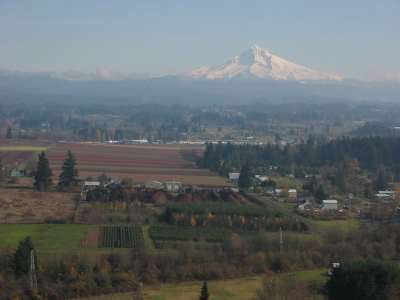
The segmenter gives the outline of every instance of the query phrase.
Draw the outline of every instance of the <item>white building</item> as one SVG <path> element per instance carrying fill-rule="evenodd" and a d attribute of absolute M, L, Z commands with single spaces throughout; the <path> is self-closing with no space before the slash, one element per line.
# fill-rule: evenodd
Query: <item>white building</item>
<path fill-rule="evenodd" d="M 390 199 L 394 200 L 395 198 L 395 191 L 384 190 L 382 191 L 378 191 L 378 192 L 375 196 L 379 199 Z"/>
<path fill-rule="evenodd" d="M 292 199 L 296 199 L 297 197 L 297 190 L 295 189 L 288 189 L 288 198 Z"/>
<path fill-rule="evenodd" d="M 231 172 L 227 175 L 229 176 L 229 180 L 231 180 L 235 181 L 239 180 L 240 174 L 239 172 Z"/>
<path fill-rule="evenodd" d="M 182 187 L 182 183 L 178 181 L 168 181 L 163 185 L 165 185 L 165 189 L 169 192 L 173 192 L 175 193 L 180 191 Z"/>
<path fill-rule="evenodd" d="M 85 181 L 84 183 L 84 187 L 87 188 L 92 188 L 99 187 L 100 185 L 100 181 Z"/>
<path fill-rule="evenodd" d="M 151 189 L 156 189 L 160 190 L 164 188 L 164 186 L 162 182 L 154 180 L 150 181 L 148 181 L 144 184 L 146 188 Z"/>
<path fill-rule="evenodd" d="M 338 201 L 336 200 L 323 200 L 322 203 L 322 209 L 325 210 L 337 210 L 338 208 Z"/>
<path fill-rule="evenodd" d="M 269 180 L 269 177 L 264 175 L 255 175 L 255 177 L 260 183 L 265 182 Z"/>

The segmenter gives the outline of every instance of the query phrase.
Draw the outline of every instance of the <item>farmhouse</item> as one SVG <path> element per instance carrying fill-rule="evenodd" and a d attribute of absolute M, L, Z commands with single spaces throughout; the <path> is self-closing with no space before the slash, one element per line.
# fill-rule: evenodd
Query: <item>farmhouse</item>
<path fill-rule="evenodd" d="M 322 207 L 320 207 L 324 210 L 337 210 L 338 208 L 338 201 L 336 200 L 323 200 L 322 203 Z"/>
<path fill-rule="evenodd" d="M 182 183 L 178 181 L 166 181 L 164 185 L 166 190 L 169 192 L 173 192 L 175 193 L 180 191 L 182 187 Z"/>

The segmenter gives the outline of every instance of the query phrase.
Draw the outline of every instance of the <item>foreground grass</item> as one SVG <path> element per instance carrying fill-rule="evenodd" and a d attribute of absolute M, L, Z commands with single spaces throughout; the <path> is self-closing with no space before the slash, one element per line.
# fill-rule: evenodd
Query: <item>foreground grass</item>
<path fill-rule="evenodd" d="M 312 225 L 314 229 L 318 232 L 323 232 L 331 230 L 340 231 L 344 233 L 346 233 L 357 230 L 358 229 L 360 224 L 358 220 L 354 218 L 350 218 L 348 219 L 342 220 L 338 220 L 316 221 L 312 221 Z"/>
<path fill-rule="evenodd" d="M 257 290 L 261 288 L 263 280 L 263 276 L 245 277 L 244 278 L 210 281 L 208 283 L 210 294 L 210 300 L 252 300 L 255 296 Z M 202 282 L 186 282 L 184 283 L 177 283 L 165 284 L 157 286 L 144 286 L 143 296 L 145 300 L 198 300 Z M 289 274 L 300 280 L 310 283 L 315 283 L 324 284 L 327 278 L 326 275 L 326 269 L 317 269 L 313 270 L 301 271 Z M 84 298 L 87 300 L 131 300 L 133 296 L 129 293 L 123 293 L 121 294 L 116 294 Z M 266 278 L 284 276 L 288 274 L 283 275 L 272 275 Z"/>
<path fill-rule="evenodd" d="M 93 225 L 75 224 L 2 224 L 0 227 L 0 248 L 15 249 L 20 241 L 26 237 L 30 236 L 37 250 L 39 255 L 50 253 L 64 253 L 81 250 L 81 242 L 84 238 L 87 232 Z"/>

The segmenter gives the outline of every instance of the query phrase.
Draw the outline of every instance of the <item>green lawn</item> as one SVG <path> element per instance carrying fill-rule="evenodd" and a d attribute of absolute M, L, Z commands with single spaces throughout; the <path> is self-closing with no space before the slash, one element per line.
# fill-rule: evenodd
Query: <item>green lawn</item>
<path fill-rule="evenodd" d="M 0 248 L 5 248 L 14 249 L 18 244 L 18 242 L 28 236 L 30 236 L 39 255 L 49 253 L 60 253 L 79 250 L 81 249 L 81 241 L 85 236 L 89 228 L 96 225 L 67 224 L 2 224 L 0 227 Z"/>
<path fill-rule="evenodd" d="M 253 277 L 249 277 L 234 279 L 210 281 L 208 283 L 210 294 L 210 300 L 252 300 L 255 295 L 257 290 L 261 288 L 263 277 L 261 276 L 255 276 Z M 145 285 L 143 293 L 145 300 L 197 300 L 201 289 L 202 282 L 184 282 L 182 283 L 176 283 L 164 284 L 157 286 L 149 285 L 151 286 Z M 311 270 L 295 272 L 290 274 L 299 279 L 310 283 L 315 282 L 322 284 L 327 280 L 326 269 L 314 269 L 316 270 Z M 128 300 L 132 299 L 132 295 L 129 293 L 123 293 L 121 294 L 115 294 L 85 298 L 85 300 L 107 300 L 111 299 L 116 300 Z M 289 274 L 285 274 L 283 275 L 271 275 L 274 276 L 285 276 Z"/>
<path fill-rule="evenodd" d="M 359 226 L 359 223 L 357 219 L 353 218 L 349 218 L 349 219 L 342 220 L 338 220 L 316 221 L 312 221 L 311 223 L 314 229 L 318 232 L 330 230 L 339 230 L 343 232 L 347 232 L 355 230 L 357 230 Z"/>

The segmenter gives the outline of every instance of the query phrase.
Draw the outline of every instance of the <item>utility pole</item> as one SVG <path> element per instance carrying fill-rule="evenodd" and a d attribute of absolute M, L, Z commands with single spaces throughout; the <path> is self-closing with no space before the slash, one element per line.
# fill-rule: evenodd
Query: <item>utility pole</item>
<path fill-rule="evenodd" d="M 37 280 L 36 271 L 35 258 L 35 254 L 33 248 L 30 253 L 30 270 L 29 274 L 30 280 L 30 285 L 31 289 L 37 289 Z"/>
<path fill-rule="evenodd" d="M 283 234 L 282 227 L 280 227 L 280 234 L 279 249 L 280 253 L 282 252 L 283 246 Z"/>

